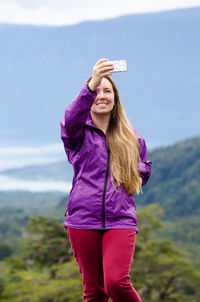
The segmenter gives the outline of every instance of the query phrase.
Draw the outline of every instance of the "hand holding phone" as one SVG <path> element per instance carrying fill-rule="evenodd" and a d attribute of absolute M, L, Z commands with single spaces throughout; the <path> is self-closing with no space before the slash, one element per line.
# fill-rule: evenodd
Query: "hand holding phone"
<path fill-rule="evenodd" d="M 127 65 L 126 60 L 114 60 L 109 62 L 112 63 L 114 67 L 114 70 L 113 68 L 112 73 L 120 72 L 124 72 L 127 71 Z"/>
<path fill-rule="evenodd" d="M 92 91 L 95 91 L 100 84 L 103 77 L 112 75 L 112 73 L 120 72 L 124 72 L 127 71 L 127 67 L 126 60 L 115 60 L 111 61 L 107 59 L 101 59 L 99 60 L 98 60 L 93 68 L 92 75 L 92 77 L 90 81 L 89 86 Z"/>

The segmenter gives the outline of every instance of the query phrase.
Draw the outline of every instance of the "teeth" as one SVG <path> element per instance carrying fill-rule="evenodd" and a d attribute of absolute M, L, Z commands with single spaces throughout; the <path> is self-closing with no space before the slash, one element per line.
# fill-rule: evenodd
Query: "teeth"
<path fill-rule="evenodd" d="M 108 103 L 99 103 L 96 105 L 108 105 Z"/>

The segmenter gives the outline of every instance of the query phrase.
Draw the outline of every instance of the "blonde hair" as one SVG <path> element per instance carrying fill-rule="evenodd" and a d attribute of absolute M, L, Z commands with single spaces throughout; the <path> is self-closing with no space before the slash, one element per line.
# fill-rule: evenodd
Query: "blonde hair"
<path fill-rule="evenodd" d="M 140 159 L 139 154 L 139 145 L 138 140 L 135 134 L 132 126 L 127 117 L 123 104 L 120 102 L 118 90 L 113 80 L 108 76 L 104 77 L 111 83 L 114 93 L 114 106 L 111 112 L 109 124 L 108 128 L 106 132 L 106 142 L 108 147 L 110 151 L 110 156 L 111 178 L 114 189 L 117 191 L 122 183 L 128 194 L 139 194 L 141 190 L 142 179 L 141 178 L 138 171 L 137 164 Z M 114 178 L 117 182 L 117 186 L 115 189 L 114 182 Z M 89 84 L 91 77 L 87 81 Z"/>

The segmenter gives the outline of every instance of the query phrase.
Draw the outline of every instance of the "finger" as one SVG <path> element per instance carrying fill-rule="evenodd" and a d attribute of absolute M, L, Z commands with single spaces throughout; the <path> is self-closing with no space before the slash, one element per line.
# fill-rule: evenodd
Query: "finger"
<path fill-rule="evenodd" d="M 104 67 L 100 69 L 99 70 L 100 75 L 101 74 L 108 71 L 112 71 L 114 68 L 114 66 L 106 66 L 108 67 Z"/>
<path fill-rule="evenodd" d="M 99 60 L 98 60 L 96 64 L 96 66 L 97 66 L 103 62 L 109 61 L 110 60 L 104 58 Z"/>
<path fill-rule="evenodd" d="M 97 68 L 103 69 L 105 67 L 109 67 L 111 69 L 115 68 L 114 67 L 113 63 L 112 63 L 108 61 L 107 62 L 103 62 L 97 66 L 99 67 Z"/>
<path fill-rule="evenodd" d="M 109 68 L 105 68 L 103 69 L 102 69 L 100 74 L 103 75 L 106 73 L 109 73 L 107 72 L 112 73 L 113 71 L 113 69 Z"/>
<path fill-rule="evenodd" d="M 106 72 L 102 74 L 104 76 L 102 77 L 107 76 L 113 75 L 112 74 L 112 72 L 108 71 L 110 72 Z"/>

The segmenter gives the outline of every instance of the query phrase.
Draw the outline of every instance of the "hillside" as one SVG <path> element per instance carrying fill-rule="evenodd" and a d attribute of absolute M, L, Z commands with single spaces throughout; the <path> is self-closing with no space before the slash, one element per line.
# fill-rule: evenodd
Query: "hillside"
<path fill-rule="evenodd" d="M 152 175 L 146 188 L 144 187 L 145 194 L 137 197 L 136 198 L 141 205 L 146 205 L 155 202 L 159 203 L 165 212 L 165 219 L 172 220 L 182 217 L 188 217 L 192 215 L 200 215 L 200 160 L 200 137 L 196 137 L 191 139 L 180 142 L 165 148 L 159 148 L 148 154 L 150 159 L 151 159 L 153 164 L 152 171 Z"/>
<path fill-rule="evenodd" d="M 152 175 L 148 183 L 144 189 L 144 194 L 135 197 L 138 209 L 155 202 L 159 204 L 164 211 L 162 219 L 164 226 L 159 235 L 160 239 L 166 238 L 173 240 L 178 248 L 188 253 L 188 257 L 195 263 L 196 267 L 200 268 L 199 256 L 200 248 L 200 239 L 199 235 L 200 223 L 200 137 L 195 137 L 195 138 L 183 141 L 169 147 L 157 149 L 149 153 L 149 157 L 152 161 L 153 165 L 152 170 Z"/>

